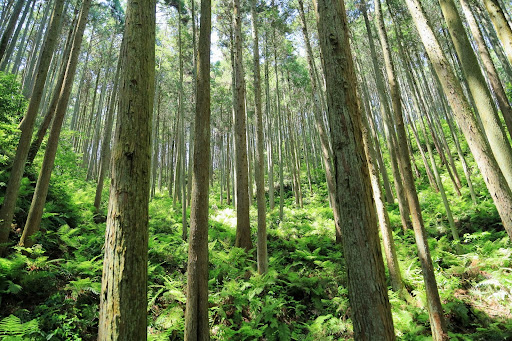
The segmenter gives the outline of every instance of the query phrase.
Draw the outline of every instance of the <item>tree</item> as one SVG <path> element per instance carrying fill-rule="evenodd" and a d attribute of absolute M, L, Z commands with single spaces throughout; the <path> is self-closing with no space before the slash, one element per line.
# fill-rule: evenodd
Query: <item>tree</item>
<path fill-rule="evenodd" d="M 155 66 L 156 1 L 152 0 L 145 1 L 129 0 L 127 8 L 123 48 L 121 52 L 122 64 L 119 92 L 119 107 L 114 146 L 112 150 L 112 174 L 105 240 L 105 251 L 100 301 L 99 340 L 147 340 L 147 290 L 148 212 L 150 180 L 151 144 L 151 118 L 153 110 Z"/>
<path fill-rule="evenodd" d="M 240 0 L 233 0 L 234 30 L 234 53 L 235 51 L 234 67 L 235 87 L 234 91 L 235 141 L 236 167 L 236 194 L 237 224 L 235 246 L 250 250 L 252 245 L 249 215 L 248 169 L 247 151 L 245 97 L 245 85 L 243 64 L 242 37 L 241 29 L 242 23 Z"/>
<path fill-rule="evenodd" d="M 480 128 L 468 102 L 464 96 L 461 85 L 453 72 L 427 19 L 421 4 L 416 0 L 406 0 L 406 4 L 413 19 L 418 32 L 440 82 L 458 124 L 466 138 L 470 149 L 482 174 L 487 187 L 493 199 L 502 220 L 503 226 L 512 240 L 512 193 Z"/>
<path fill-rule="evenodd" d="M 189 248 L 188 255 L 187 280 L 187 298 L 185 318 L 185 341 L 209 341 L 208 292 L 208 224 L 209 198 L 210 144 L 210 57 L 211 29 L 211 0 L 201 0 L 201 7 L 200 31 L 197 64 L 197 89 L 195 127 L 195 141 L 193 166 Z"/>
<path fill-rule="evenodd" d="M 447 340 L 448 338 L 446 322 L 444 316 L 436 281 L 425 228 L 419 200 L 415 185 L 411 167 L 411 162 L 407 148 L 407 140 L 404 123 L 400 89 L 395 74 L 395 69 L 394 62 L 392 58 L 380 3 L 380 0 L 374 0 L 379 39 L 382 47 L 387 77 L 389 85 L 396 128 L 398 145 L 398 159 L 403 180 L 404 180 L 404 189 L 410 209 L 412 223 L 424 280 L 430 321 L 432 334 L 434 340 Z"/>
<path fill-rule="evenodd" d="M 7 243 L 11 224 L 13 217 L 21 181 L 25 167 L 32 135 L 40 104 L 43 96 L 43 92 L 47 77 L 51 59 L 56 46 L 58 33 L 60 26 L 62 15 L 64 0 L 56 0 L 50 24 L 48 37 L 43 46 L 41 53 L 41 61 L 38 67 L 32 96 L 29 103 L 26 114 L 20 126 L 21 134 L 8 183 L 7 188 L 2 207 L 0 211 L 0 244 Z M 0 255 L 3 253 L 3 249 L 0 245 Z"/>
<path fill-rule="evenodd" d="M 254 92 L 255 108 L 256 130 L 256 160 L 255 173 L 257 192 L 258 225 L 257 240 L 257 257 L 258 271 L 261 275 L 266 272 L 268 268 L 266 220 L 266 205 L 265 194 L 264 171 L 265 163 L 264 165 L 263 140 L 263 123 L 262 112 L 261 89 L 259 45 L 258 26 L 258 14 L 256 8 L 256 0 L 251 0 L 252 29 L 253 41 Z"/>
<path fill-rule="evenodd" d="M 344 256 L 347 263 L 349 298 L 353 313 L 353 320 L 355 339 L 362 340 L 395 340 L 393 324 L 384 276 L 384 267 L 377 229 L 377 224 L 371 191 L 368 169 L 362 141 L 361 116 L 354 85 L 356 81 L 350 48 L 344 2 L 335 0 L 318 0 L 316 6 L 318 31 L 327 91 L 327 103 L 334 161 L 337 206 L 339 205 L 343 236 L 342 240 Z"/>

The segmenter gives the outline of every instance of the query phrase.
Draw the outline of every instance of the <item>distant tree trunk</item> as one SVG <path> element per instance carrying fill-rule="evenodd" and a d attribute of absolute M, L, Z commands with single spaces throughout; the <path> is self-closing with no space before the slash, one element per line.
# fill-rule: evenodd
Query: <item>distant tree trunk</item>
<path fill-rule="evenodd" d="M 19 47 L 13 62 L 11 73 L 18 74 L 19 69 L 21 61 L 23 55 L 26 51 L 26 47 L 28 43 L 27 36 L 30 36 L 32 33 L 36 24 L 35 23 L 35 19 L 33 22 L 34 14 L 34 9 L 37 2 L 33 2 L 33 6 L 31 8 L 27 22 L 32 24 L 29 30 L 28 26 L 25 28 L 22 36 L 20 40 L 21 44 Z M 41 3 L 38 8 L 38 14 L 41 7 Z"/>
<path fill-rule="evenodd" d="M 190 224 L 190 233 L 187 274 L 187 297 L 185 319 L 185 341 L 209 341 L 208 292 L 208 228 L 209 188 L 208 184 L 210 155 L 210 64 L 211 0 L 201 0 L 201 15 L 197 71 L 197 88 L 195 130 L 195 142 L 193 166 L 191 211 Z"/>
<path fill-rule="evenodd" d="M 508 184 L 509 189 L 512 190 L 512 147 L 505 134 L 497 113 L 495 105 L 480 68 L 478 65 L 478 61 L 467 36 L 460 17 L 458 13 L 453 0 L 439 0 L 444 17 L 446 21 L 449 32 L 454 45 L 473 97 L 492 151 L 500 169 Z M 512 33 L 506 21 L 508 29 L 507 35 L 510 40 L 509 44 L 512 52 Z M 485 0 L 487 7 L 495 1 L 489 0 Z"/>
<path fill-rule="evenodd" d="M 53 90 L 52 97 L 49 107 L 47 110 L 43 120 L 40 125 L 30 145 L 27 160 L 27 164 L 32 164 L 38 152 L 53 118 L 59 101 L 61 97 L 60 96 L 66 72 L 67 65 L 70 57 L 73 39 L 73 30 L 70 30 L 68 39 L 69 45 L 63 54 L 63 60 L 56 83 Z"/>
<path fill-rule="evenodd" d="M 368 117 L 369 112 L 366 108 L 366 117 L 362 117 L 362 134 L 369 172 L 373 193 L 379 225 L 381 233 L 386 261 L 390 277 L 390 280 L 393 291 L 405 296 L 407 292 L 404 285 L 401 275 L 391 226 L 387 210 L 382 193 L 378 171 L 375 161 L 375 151 L 369 126 L 370 117 Z"/>
<path fill-rule="evenodd" d="M 402 223 L 402 227 L 404 231 L 411 228 L 410 208 L 407 200 L 403 180 L 404 175 L 398 160 L 398 144 L 392 116 L 389 108 L 389 104 L 384 81 L 384 77 L 378 64 L 378 60 L 372 34 L 370 23 L 367 13 L 366 5 L 362 3 L 360 4 L 368 36 L 370 49 L 372 57 L 372 65 L 380 101 L 380 105 L 387 145 L 390 156 L 390 161 L 399 207 L 400 215 Z"/>
<path fill-rule="evenodd" d="M 236 93 L 235 100 L 235 144 L 237 184 L 236 200 L 237 216 L 237 224 L 235 246 L 250 250 L 252 247 L 251 232 L 249 216 L 248 170 L 246 130 L 245 93 L 245 85 L 243 65 L 242 44 L 242 37 L 241 33 L 242 19 L 241 13 L 240 0 L 233 0 L 234 28 L 235 62 L 234 74 L 235 72 L 235 89 Z"/>
<path fill-rule="evenodd" d="M 155 67 L 155 33 L 156 1 L 150 0 L 142 2 L 135 0 L 128 0 L 123 48 L 121 52 L 121 73 L 119 99 L 119 113 L 117 122 L 114 146 L 112 152 L 112 176 L 106 229 L 105 252 L 100 300 L 100 306 L 98 340 L 147 340 L 147 282 L 148 240 L 148 214 L 151 148 L 151 117 L 153 112 Z"/>
<path fill-rule="evenodd" d="M 38 68 L 32 97 L 31 98 L 25 116 L 20 125 L 21 135 L 17 148 L 4 199 L 3 204 L 0 210 L 0 257 L 4 252 L 5 248 L 2 244 L 7 243 L 20 186 L 29 150 L 30 142 L 42 97 L 44 85 L 47 78 L 50 62 L 56 46 L 62 15 L 64 0 L 56 0 L 49 29 L 51 34 L 49 35 L 42 48 L 41 55 L 41 62 Z"/>
<path fill-rule="evenodd" d="M 91 4 L 91 0 L 83 0 L 81 12 L 74 38 L 70 57 L 67 66 L 62 89 L 60 95 L 59 103 L 56 109 L 55 115 L 51 129 L 46 150 L 34 193 L 31 205 L 22 235 L 19 242 L 19 246 L 30 247 L 35 243 L 32 236 L 39 230 L 44 206 L 46 201 L 50 179 L 55 159 L 61 130 L 69 99 L 79 57 L 82 40 L 86 25 L 89 11 Z"/>
<path fill-rule="evenodd" d="M 121 58 L 119 57 L 111 96 L 108 110 L 106 118 L 101 149 L 100 165 L 95 196 L 94 205 L 97 215 L 100 210 L 101 198 L 105 176 L 106 176 L 110 161 L 110 145 L 114 119 L 114 114 L 116 106 L 118 94 L 118 89 L 121 64 Z"/>
<path fill-rule="evenodd" d="M 425 228 L 420 205 L 411 168 L 411 161 L 407 149 L 407 138 L 405 130 L 399 85 L 395 75 L 395 69 L 385 29 L 383 16 L 381 8 L 380 0 L 374 0 L 376 18 L 378 33 L 383 52 L 386 72 L 389 85 L 396 128 L 398 139 L 398 153 L 399 161 L 404 182 L 404 187 L 411 212 L 412 222 L 421 266 L 424 280 L 430 321 L 432 334 L 434 340 L 448 340 L 447 328 L 444 316 L 436 281 Z"/>
<path fill-rule="evenodd" d="M 264 143 L 263 138 L 263 126 L 262 109 L 261 90 L 260 67 L 259 41 L 258 30 L 258 14 L 256 10 L 257 0 L 251 0 L 252 31 L 253 41 L 253 56 L 254 78 L 255 117 L 256 123 L 256 158 L 255 171 L 258 220 L 257 237 L 257 265 L 259 274 L 267 273 L 268 267 L 267 242 L 266 219 L 265 182 L 264 181 L 264 166 L 265 168 L 263 147 Z"/>
<path fill-rule="evenodd" d="M 316 7 L 318 31 L 326 82 L 328 110 L 333 152 L 336 183 L 336 196 L 340 211 L 343 233 L 343 251 L 348 270 L 348 285 L 355 340 L 395 340 L 393 323 L 384 275 L 384 267 L 378 234 L 375 213 L 367 164 L 362 140 L 361 117 L 355 88 L 356 80 L 348 36 L 347 20 L 343 1 L 331 0 L 318 0 Z"/>
<path fill-rule="evenodd" d="M 267 120 L 267 142 L 268 140 L 267 149 L 268 150 L 267 157 L 268 170 L 269 202 L 269 208 L 271 212 L 275 206 L 274 191 L 274 171 L 273 154 L 274 152 L 272 135 L 272 125 L 271 102 L 270 90 L 269 77 L 269 61 L 270 55 L 268 51 L 268 32 L 265 36 L 265 65 L 264 69 L 265 77 L 265 112 Z"/>
<path fill-rule="evenodd" d="M 452 70 L 451 70 L 442 50 L 426 18 L 425 13 L 418 0 L 406 0 L 407 5 L 412 16 L 426 50 L 440 81 L 458 124 L 465 136 L 471 151 L 483 175 L 484 180 L 491 195 L 502 220 L 503 225 L 509 236 L 512 240 L 512 193 L 499 167 L 468 103 L 463 94 L 461 86 Z"/>
<path fill-rule="evenodd" d="M 504 12 L 496 0 L 483 0 L 483 2 L 487 11 L 488 12 L 497 34 L 502 44 L 509 62 L 512 66 L 512 30 L 509 23 L 505 17 Z"/>
<path fill-rule="evenodd" d="M 6 54 L 6 49 L 7 51 L 8 44 L 11 39 L 18 20 L 20 14 L 26 1 L 27 0 L 17 0 L 16 4 L 15 4 L 8 23 L 0 39 L 0 62 L 4 58 L 9 58 Z"/>
<path fill-rule="evenodd" d="M 484 67 L 497 100 L 508 130 L 510 135 L 512 136 L 512 109 L 508 100 L 504 89 L 498 75 L 497 71 L 491 58 L 487 47 L 485 44 L 483 36 L 479 28 L 474 15 L 467 1 L 468 0 L 460 0 L 461 5 L 465 16 L 474 39 Z"/>
<path fill-rule="evenodd" d="M 21 17 L 17 24 L 16 29 L 12 37 L 12 39 L 4 55 L 4 57 L 0 65 L 0 71 L 5 71 L 7 67 L 10 58 L 14 50 L 15 45 L 24 23 L 27 15 L 30 9 L 34 7 L 30 5 L 36 4 L 32 0 L 28 0 L 24 9 Z"/>

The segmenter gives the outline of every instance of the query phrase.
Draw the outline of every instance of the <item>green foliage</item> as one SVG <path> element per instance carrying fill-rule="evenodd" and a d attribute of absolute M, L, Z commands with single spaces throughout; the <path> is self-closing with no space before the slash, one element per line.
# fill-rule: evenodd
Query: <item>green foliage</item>
<path fill-rule="evenodd" d="M 0 122 L 6 124 L 18 124 L 23 114 L 27 103 L 21 92 L 21 86 L 17 81 L 15 75 L 0 72 Z"/>
<path fill-rule="evenodd" d="M 0 321 L 0 335 L 4 341 L 12 341 L 31 340 L 35 340 L 36 336 L 40 336 L 40 331 L 39 326 L 37 318 L 23 323 L 19 317 L 12 315 L 8 316 Z"/>

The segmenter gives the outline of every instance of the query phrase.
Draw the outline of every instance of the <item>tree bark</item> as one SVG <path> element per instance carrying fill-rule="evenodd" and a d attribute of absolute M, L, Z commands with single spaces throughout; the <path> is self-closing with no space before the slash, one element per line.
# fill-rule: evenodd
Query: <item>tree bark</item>
<path fill-rule="evenodd" d="M 251 230 L 249 216 L 248 170 L 246 128 L 245 95 L 245 85 L 243 65 L 242 40 L 241 30 L 242 22 L 240 0 L 233 0 L 234 22 L 235 66 L 234 70 L 235 76 L 235 101 L 234 105 L 235 111 L 235 143 L 236 165 L 236 189 L 237 226 L 236 233 L 235 246 L 248 250 L 252 249 Z"/>
<path fill-rule="evenodd" d="M 151 150 L 151 117 L 153 112 L 155 67 L 155 33 L 156 1 L 152 0 L 141 2 L 137 0 L 128 0 L 127 5 L 126 20 L 122 55 L 119 100 L 119 112 L 116 129 L 115 142 L 112 152 L 112 174 L 105 243 L 105 252 L 100 300 L 100 310 L 98 340 L 147 340 L 147 290 L 148 214 Z"/>
<path fill-rule="evenodd" d="M 211 0 L 201 0 L 201 9 L 200 30 L 196 80 L 198 89 L 196 101 L 195 138 L 192 184 L 192 193 L 187 276 L 187 298 L 185 318 L 185 341 L 209 341 L 208 294 L 208 236 L 209 180 L 210 146 L 210 51 L 211 17 Z"/>
<path fill-rule="evenodd" d="M 503 225 L 509 236 L 512 240 L 512 193 L 506 181 L 478 124 L 469 104 L 463 94 L 462 88 L 457 78 L 451 69 L 445 56 L 426 18 L 425 12 L 418 0 L 406 0 L 407 5 L 414 21 L 424 46 L 442 85 L 443 89 L 453 111 L 456 120 L 466 138 L 471 151 L 483 176 L 485 182 L 502 220 Z"/>
<path fill-rule="evenodd" d="M 343 232 L 343 250 L 348 270 L 349 301 L 353 310 L 352 318 L 356 340 L 394 340 L 395 336 L 384 276 L 384 267 L 377 229 L 377 222 L 372 198 L 370 180 L 362 141 L 361 116 L 354 85 L 356 80 L 348 36 L 347 18 L 345 13 L 344 2 L 335 0 L 318 0 L 316 6 L 318 30 L 326 82 L 328 111 L 335 171 L 337 204 L 339 205 Z"/>
<path fill-rule="evenodd" d="M 20 125 L 21 133 L 7 187 L 2 207 L 0 210 L 0 245 L 7 243 L 20 186 L 29 150 L 30 143 L 37 115 L 42 98 L 44 85 L 47 78 L 50 62 L 55 49 L 63 11 L 64 0 L 56 0 L 50 24 L 50 34 L 44 44 L 41 53 L 41 62 L 38 67 L 33 91 L 33 95 L 30 101 L 25 116 Z M 0 257 L 4 252 L 6 247 L 0 246 Z"/>

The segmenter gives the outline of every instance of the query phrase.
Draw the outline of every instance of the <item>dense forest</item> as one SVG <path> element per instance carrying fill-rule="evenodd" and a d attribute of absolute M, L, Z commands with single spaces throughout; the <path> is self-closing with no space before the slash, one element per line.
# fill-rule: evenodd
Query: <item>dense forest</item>
<path fill-rule="evenodd" d="M 512 340 L 512 3 L 508 0 L 230 0 L 0 0 L 0 340 L 345 340 Z"/>

